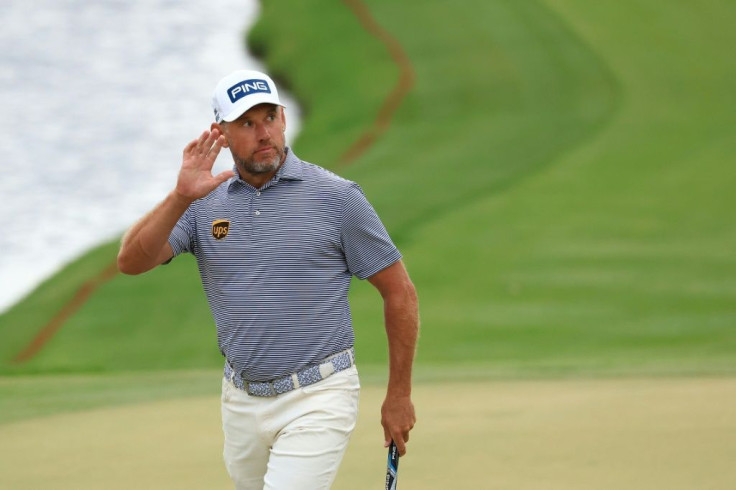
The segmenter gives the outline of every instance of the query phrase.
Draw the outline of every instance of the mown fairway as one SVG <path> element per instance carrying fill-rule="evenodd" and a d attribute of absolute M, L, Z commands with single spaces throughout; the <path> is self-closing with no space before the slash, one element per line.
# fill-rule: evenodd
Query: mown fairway
<path fill-rule="evenodd" d="M 568 380 L 418 384 L 414 397 L 420 407 L 420 423 L 412 437 L 409 454 L 400 461 L 399 489 L 436 490 L 451 488 L 504 489 L 600 489 L 604 490 L 664 488 L 682 490 L 698 488 L 731 489 L 736 478 L 733 457 L 736 421 L 730 409 L 736 402 L 736 382 L 732 379 L 670 379 L 660 380 Z M 167 400 L 71 413 L 0 425 L 0 487 L 18 489 L 54 488 L 58 490 L 127 489 L 134 488 L 231 489 L 221 458 L 221 438 L 218 396 Z M 363 389 L 359 424 L 333 489 L 368 490 L 383 488 L 385 458 L 377 415 L 383 395 L 383 387 L 369 386 Z"/>
<path fill-rule="evenodd" d="M 422 397 L 416 434 L 415 476 L 401 479 L 402 488 L 431 488 L 421 463 L 438 472 L 430 449 L 469 427 L 423 423 L 422 412 L 434 423 L 457 414 L 458 425 L 471 407 L 498 407 L 488 380 L 548 379 L 549 387 L 518 396 L 532 407 L 527 425 L 506 424 L 487 411 L 475 418 L 483 442 L 452 453 L 453 463 L 483 466 L 473 483 L 480 488 L 539 488 L 532 466 L 548 468 L 549 488 L 706 488 L 733 488 L 736 478 L 719 462 L 735 458 L 733 413 L 712 411 L 733 391 L 732 377 L 736 368 L 736 176 L 732 162 L 736 147 L 736 65 L 726 48 L 735 42 L 736 5 L 726 0 L 586 2 L 581 0 L 432 2 L 375 0 L 366 3 L 378 22 L 399 40 L 411 60 L 417 81 L 386 132 L 366 154 L 348 166 L 337 166 L 340 156 L 371 122 L 399 73 L 382 45 L 366 33 L 349 10 L 337 1 L 295 2 L 265 2 L 262 19 L 249 38 L 276 74 L 285 77 L 306 108 L 304 132 L 293 148 L 301 158 L 324 165 L 361 184 L 399 245 L 420 294 L 423 327 L 416 373 L 423 382 L 477 380 L 476 389 L 454 391 L 442 415 L 432 396 Z M 181 369 L 205 369 L 214 376 L 221 361 L 214 340 L 214 330 L 192 259 L 185 257 L 140 278 L 118 276 L 103 285 L 32 360 L 18 365 L 10 362 L 83 283 L 115 258 L 114 243 L 81 259 L 0 318 L 1 413 L 8 430 L 34 432 L 32 416 L 126 403 L 135 411 L 158 405 L 132 405 L 190 394 L 216 406 L 216 380 L 176 373 Z M 352 295 L 358 354 L 372 398 L 386 358 L 380 299 L 371 286 L 356 281 Z M 580 396 L 572 394 L 553 416 L 542 407 L 558 389 L 567 394 L 563 378 L 621 377 L 616 391 L 621 409 L 600 399 L 591 407 L 584 381 Z M 593 442 L 574 438 L 584 430 L 607 431 L 613 421 L 621 424 L 620 446 L 600 448 L 599 459 L 584 459 Z M 651 377 L 651 395 L 681 382 L 667 405 L 681 417 L 666 418 L 656 405 L 635 402 L 643 391 L 636 378 Z M 662 456 L 641 467 L 640 480 L 623 476 L 628 449 Z M 345 467 L 379 456 L 356 438 Z M 504 460 L 519 464 L 518 480 L 493 479 Z M 537 433 L 569 458 L 555 459 L 552 452 L 532 451 Z M 582 426 L 567 425 L 554 417 L 565 413 L 595 416 Z M 370 430 L 378 416 L 377 405 L 363 414 Z M 645 452 L 654 441 L 671 452 Z M 503 430 L 508 454 L 495 446 Z M 204 445 L 201 457 L 219 461 L 219 449 L 214 457 Z M 555 441 L 544 430 L 560 422 Z M 33 378 L 33 372 L 73 374 Z M 362 488 L 347 483 L 340 474 L 340 488 Z M 491 401 L 474 397 L 490 391 Z"/>

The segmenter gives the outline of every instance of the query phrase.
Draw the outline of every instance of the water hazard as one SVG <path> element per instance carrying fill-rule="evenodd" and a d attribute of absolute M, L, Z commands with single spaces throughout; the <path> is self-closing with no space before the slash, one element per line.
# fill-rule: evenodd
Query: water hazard
<path fill-rule="evenodd" d="M 183 147 L 208 127 L 213 118 L 209 103 L 216 81 L 234 69 L 263 67 L 244 52 L 244 35 L 259 11 L 255 0 L 220 0 L 215 2 L 154 0 L 143 2 L 104 0 L 92 3 L 76 0 L 4 0 L 0 5 L 3 28 L 0 32 L 0 197 L 0 311 L 6 309 L 59 268 L 92 247 L 119 234 L 166 195 L 174 184 Z M 299 130 L 297 104 L 287 97 L 288 140 Z M 216 171 L 233 166 L 226 149 L 216 163 Z"/>

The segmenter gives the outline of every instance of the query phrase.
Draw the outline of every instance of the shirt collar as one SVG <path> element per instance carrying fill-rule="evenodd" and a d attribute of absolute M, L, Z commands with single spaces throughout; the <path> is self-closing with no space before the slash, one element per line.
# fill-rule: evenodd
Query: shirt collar
<path fill-rule="evenodd" d="M 278 180 L 282 179 L 287 180 L 303 180 L 302 175 L 303 169 L 301 160 L 297 157 L 289 147 L 286 147 L 286 158 L 283 164 L 274 177 Z"/>
<path fill-rule="evenodd" d="M 286 157 L 283 163 L 267 186 L 275 185 L 279 180 L 303 180 L 302 175 L 303 173 L 302 162 L 293 152 L 289 147 L 285 147 Z M 233 165 L 233 169 L 235 176 L 231 178 L 228 186 L 228 190 L 232 189 L 233 186 L 237 181 L 244 185 L 248 184 L 241 179 L 238 172 L 237 165 Z"/>

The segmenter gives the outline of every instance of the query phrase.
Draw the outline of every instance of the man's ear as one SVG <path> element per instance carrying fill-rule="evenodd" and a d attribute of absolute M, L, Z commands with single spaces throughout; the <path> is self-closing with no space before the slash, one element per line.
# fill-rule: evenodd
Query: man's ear
<path fill-rule="evenodd" d="M 225 136 L 225 143 L 222 147 L 227 148 L 229 147 L 229 143 L 228 138 L 226 134 L 225 128 L 225 124 L 213 122 L 211 125 L 210 130 L 213 131 L 216 129 L 223 135 Z"/>

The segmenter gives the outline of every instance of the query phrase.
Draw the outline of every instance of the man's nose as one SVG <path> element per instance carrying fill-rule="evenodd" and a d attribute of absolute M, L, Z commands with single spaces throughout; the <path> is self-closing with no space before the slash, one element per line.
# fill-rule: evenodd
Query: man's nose
<path fill-rule="evenodd" d="M 269 128 L 265 125 L 258 125 L 257 128 L 257 137 L 261 140 L 265 140 L 270 139 L 270 133 Z"/>

